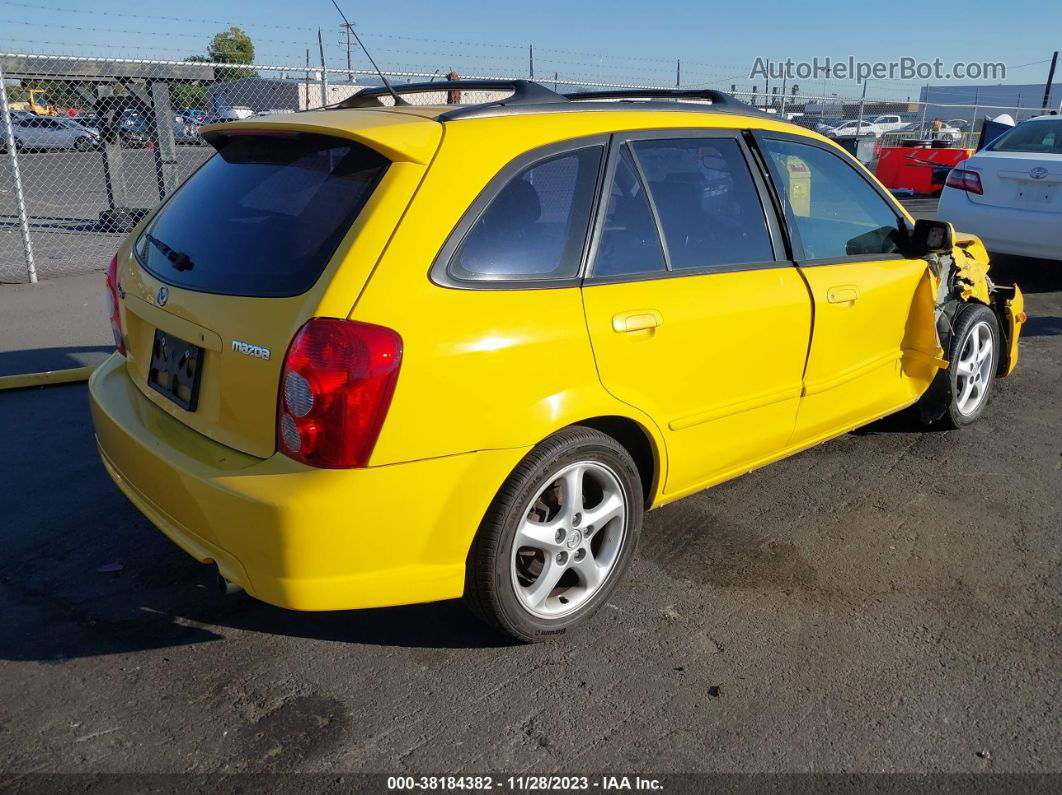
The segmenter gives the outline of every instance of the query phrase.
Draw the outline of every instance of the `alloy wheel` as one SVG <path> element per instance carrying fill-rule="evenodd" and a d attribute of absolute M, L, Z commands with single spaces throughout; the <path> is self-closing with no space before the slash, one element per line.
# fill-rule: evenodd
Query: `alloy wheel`
<path fill-rule="evenodd" d="M 993 333 L 987 322 L 981 321 L 971 327 L 964 341 L 955 367 L 956 375 L 956 405 L 959 412 L 966 416 L 975 412 L 984 400 L 992 377 L 993 357 Z"/>
<path fill-rule="evenodd" d="M 599 590 L 615 568 L 626 532 L 628 498 L 618 477 L 608 466 L 596 461 L 582 461 L 563 468 L 539 489 L 523 513 L 513 541 L 511 555 L 511 578 L 517 597 L 528 612 L 543 618 L 559 618 L 579 608 Z"/>

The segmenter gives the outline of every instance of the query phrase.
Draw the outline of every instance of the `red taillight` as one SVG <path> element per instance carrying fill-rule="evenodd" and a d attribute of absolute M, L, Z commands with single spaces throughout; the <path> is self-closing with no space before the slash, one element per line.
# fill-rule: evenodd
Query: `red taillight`
<path fill-rule="evenodd" d="M 333 468 L 363 467 L 367 465 L 389 407 L 400 367 L 402 352 L 402 338 L 391 329 L 359 322 L 328 318 L 313 318 L 303 325 L 289 346 L 281 377 L 278 416 L 278 448 L 287 455 L 310 466 Z"/>
<path fill-rule="evenodd" d="M 979 174 L 977 172 L 965 169 L 953 168 L 948 174 L 945 185 L 950 187 L 980 195 L 983 195 L 983 189 Z"/>
<path fill-rule="evenodd" d="M 106 289 L 108 305 L 108 312 L 113 336 L 117 352 L 122 355 L 126 356 L 126 349 L 119 308 L 118 281 L 117 270 L 118 266 L 117 255 L 111 260 L 106 273 Z"/>

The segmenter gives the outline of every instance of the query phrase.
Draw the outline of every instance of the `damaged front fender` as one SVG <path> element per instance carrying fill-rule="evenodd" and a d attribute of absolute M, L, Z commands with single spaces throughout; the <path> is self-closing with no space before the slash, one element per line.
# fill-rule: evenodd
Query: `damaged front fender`
<path fill-rule="evenodd" d="M 963 304 L 976 301 L 990 307 L 996 315 L 1002 340 L 997 375 L 1003 377 L 1012 373 L 1018 361 L 1018 340 L 1021 328 L 1026 319 L 1023 296 L 1017 285 L 997 285 L 989 278 L 990 258 L 981 240 L 976 235 L 952 232 L 953 246 L 949 252 L 928 254 L 925 258 L 929 264 L 936 295 L 935 312 L 938 341 L 944 351 L 949 350 L 954 321 Z"/>

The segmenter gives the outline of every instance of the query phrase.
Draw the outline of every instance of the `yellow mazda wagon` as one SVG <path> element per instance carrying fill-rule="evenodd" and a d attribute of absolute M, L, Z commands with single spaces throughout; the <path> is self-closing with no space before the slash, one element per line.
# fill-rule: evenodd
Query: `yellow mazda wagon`
<path fill-rule="evenodd" d="M 527 81 L 457 81 L 367 90 L 331 108 L 213 125 L 202 132 L 217 152 L 133 232 L 105 277 L 117 350 L 90 379 L 92 412 L 102 463 L 126 496 L 175 543 L 259 600 L 297 610 L 335 610 L 463 598 L 477 614 L 519 640 L 544 640 L 582 623 L 610 597 L 635 553 L 644 511 L 711 486 L 907 407 L 924 423 L 955 428 L 983 413 L 995 379 L 1014 369 L 1023 314 L 1021 292 L 992 284 L 983 245 L 939 222 L 914 221 L 866 170 L 831 141 L 712 91 L 605 92 L 562 95 Z M 411 105 L 402 95 L 449 90 L 491 90 L 506 98 L 477 105 Z"/>

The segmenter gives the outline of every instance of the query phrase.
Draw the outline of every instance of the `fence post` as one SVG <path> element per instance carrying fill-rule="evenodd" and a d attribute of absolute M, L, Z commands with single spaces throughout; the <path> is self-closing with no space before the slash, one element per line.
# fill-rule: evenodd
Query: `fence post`
<path fill-rule="evenodd" d="M 868 80 L 863 80 L 863 88 L 861 98 L 859 103 L 857 127 L 857 135 L 861 134 L 861 130 L 864 117 L 864 112 L 867 86 Z"/>
<path fill-rule="evenodd" d="M 176 145 L 174 133 L 175 116 L 171 104 L 168 81 L 155 81 L 150 83 L 150 94 L 155 132 L 155 149 L 154 156 L 159 197 L 162 201 L 177 188 L 178 183 Z"/>
<path fill-rule="evenodd" d="M 321 64 L 321 106 L 326 108 L 329 104 L 329 92 L 327 70 L 323 45 L 323 40 L 320 28 L 319 27 L 318 32 L 319 45 Z"/>
<path fill-rule="evenodd" d="M 5 143 L 11 166 L 16 202 L 29 282 L 36 284 L 38 280 L 35 265 L 26 207 L 13 130 L 13 125 L 2 67 L 0 67 L 0 113 L 3 123 Z"/>

